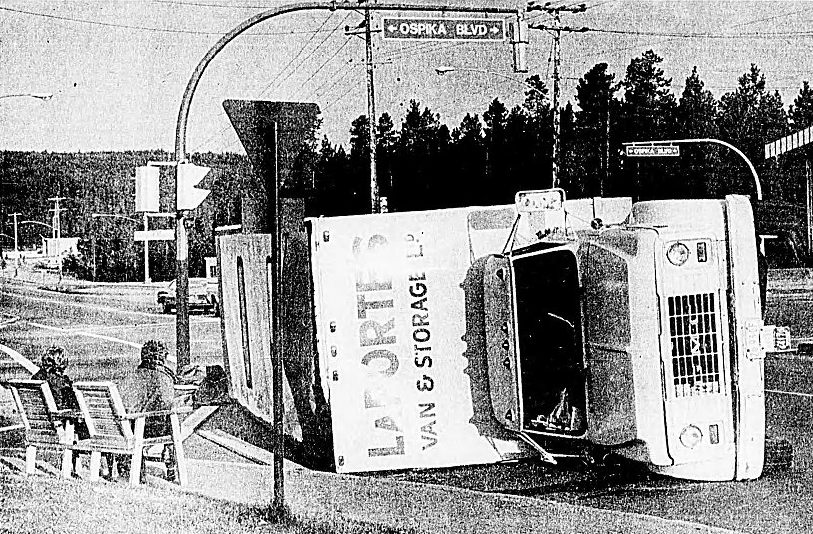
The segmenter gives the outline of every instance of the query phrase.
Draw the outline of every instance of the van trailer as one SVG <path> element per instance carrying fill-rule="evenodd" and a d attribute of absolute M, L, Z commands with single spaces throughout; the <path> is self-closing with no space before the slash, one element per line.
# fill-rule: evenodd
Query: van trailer
<path fill-rule="evenodd" d="M 632 203 L 630 198 L 565 199 L 563 190 L 518 192 L 514 205 L 305 219 L 295 204 L 284 204 L 281 247 L 282 309 L 285 433 L 292 458 L 306 465 L 344 473 L 486 464 L 539 456 L 551 462 L 573 447 L 615 453 L 668 476 L 700 480 L 754 479 L 761 474 L 764 460 L 764 354 L 788 347 L 788 330 L 762 324 L 756 238 L 750 202 L 743 196 L 729 196 L 722 200 L 669 200 Z M 271 423 L 273 410 L 270 362 L 273 258 L 270 234 L 249 234 L 218 237 L 224 347 L 232 397 L 254 415 Z"/>

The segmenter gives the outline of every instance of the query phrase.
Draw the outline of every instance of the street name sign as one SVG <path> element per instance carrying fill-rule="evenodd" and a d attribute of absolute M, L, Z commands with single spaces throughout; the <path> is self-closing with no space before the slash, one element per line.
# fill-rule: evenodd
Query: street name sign
<path fill-rule="evenodd" d="M 418 18 L 382 17 L 383 37 L 386 39 L 437 40 L 494 41 L 505 41 L 505 21 L 501 19 L 455 18 Z"/>
<path fill-rule="evenodd" d="M 630 145 L 626 147 L 626 156 L 631 157 L 652 157 L 675 156 L 679 156 L 680 154 L 679 146 L 675 145 Z"/>
<path fill-rule="evenodd" d="M 134 241 L 170 241 L 175 239 L 175 234 L 173 229 L 160 229 L 158 230 L 152 230 L 146 231 L 140 230 L 134 232 Z"/>

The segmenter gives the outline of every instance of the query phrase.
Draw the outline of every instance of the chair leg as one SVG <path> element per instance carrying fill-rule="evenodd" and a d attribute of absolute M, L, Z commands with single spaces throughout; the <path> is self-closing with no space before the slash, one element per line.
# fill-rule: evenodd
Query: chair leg
<path fill-rule="evenodd" d="M 146 418 L 140 417 L 135 419 L 134 432 L 134 448 L 132 458 L 130 476 L 130 484 L 134 486 L 140 484 L 140 477 L 143 464 L 144 431 Z"/>
<path fill-rule="evenodd" d="M 66 447 L 67 448 L 63 451 L 61 469 L 61 476 L 64 478 L 70 478 L 73 467 L 73 452 L 71 448 L 74 440 L 74 435 L 73 426 L 70 421 L 66 421 L 65 424 L 65 436 L 64 436 Z"/>
<path fill-rule="evenodd" d="M 90 455 L 89 469 L 90 471 L 89 476 L 89 480 L 95 482 L 99 480 L 100 476 L 101 452 L 97 451 L 92 451 Z"/>
<path fill-rule="evenodd" d="M 61 469 L 61 474 L 62 478 L 71 478 L 72 471 L 74 470 L 74 454 L 71 448 L 67 448 L 63 451 Z"/>
<path fill-rule="evenodd" d="M 82 463 L 81 456 L 78 452 L 74 452 L 73 457 L 73 472 L 78 476 L 79 476 L 82 468 Z"/>
<path fill-rule="evenodd" d="M 172 437 L 175 456 L 175 464 L 177 480 L 180 486 L 187 486 L 187 468 L 179 420 L 178 415 L 174 413 L 170 415 L 172 431 Z"/>
<path fill-rule="evenodd" d="M 37 452 L 36 446 L 29 445 L 26 446 L 25 459 L 25 471 L 26 475 L 33 474 L 35 473 L 36 452 Z"/>

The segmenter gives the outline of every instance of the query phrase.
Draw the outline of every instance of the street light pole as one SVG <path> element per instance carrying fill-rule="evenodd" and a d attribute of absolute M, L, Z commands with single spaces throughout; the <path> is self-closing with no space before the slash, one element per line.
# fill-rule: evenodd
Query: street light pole
<path fill-rule="evenodd" d="M 16 263 L 18 267 L 20 264 L 20 255 L 18 243 L 18 226 L 17 217 L 22 213 L 12 213 L 13 220 L 14 226 L 14 247 L 16 258 Z"/>
<path fill-rule="evenodd" d="M 68 199 L 65 197 L 52 197 L 47 200 L 55 202 L 55 207 L 50 211 L 54 211 L 53 226 L 53 232 L 56 242 L 56 247 L 58 267 L 58 285 L 62 284 L 63 274 L 63 267 L 61 245 L 61 213 L 64 209 L 60 208 L 59 201 Z"/>

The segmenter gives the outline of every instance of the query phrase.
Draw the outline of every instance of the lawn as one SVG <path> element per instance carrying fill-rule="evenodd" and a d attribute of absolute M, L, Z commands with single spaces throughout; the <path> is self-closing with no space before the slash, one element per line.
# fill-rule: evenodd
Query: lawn
<path fill-rule="evenodd" d="M 140 533 L 224 533 L 261 532 L 301 534 L 308 533 L 322 534 L 336 533 L 395 534 L 408 531 L 388 529 L 335 517 L 299 518 L 286 515 L 276 516 L 263 509 L 237 505 L 227 502 L 214 500 L 168 488 L 147 486 L 133 487 L 121 482 L 104 482 L 92 483 L 81 480 L 65 480 L 50 476 L 38 475 L 26 477 L 16 472 L 0 467 L 0 534 L 79 533 L 83 534 Z"/>

